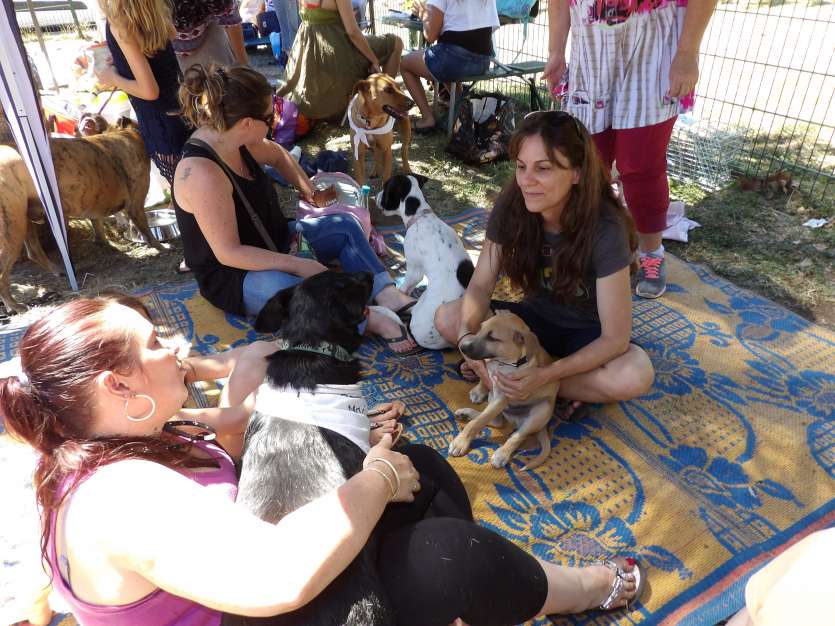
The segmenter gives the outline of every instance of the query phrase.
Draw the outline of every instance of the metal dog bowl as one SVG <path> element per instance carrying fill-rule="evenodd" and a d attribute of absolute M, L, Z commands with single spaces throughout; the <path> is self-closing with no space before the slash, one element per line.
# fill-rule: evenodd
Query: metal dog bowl
<path fill-rule="evenodd" d="M 146 211 L 146 215 L 151 233 L 156 237 L 158 241 L 165 242 L 178 239 L 180 234 L 174 210 L 170 209 L 157 209 Z M 133 242 L 142 243 L 146 240 L 132 222 L 129 222 L 125 232 L 126 237 Z"/>

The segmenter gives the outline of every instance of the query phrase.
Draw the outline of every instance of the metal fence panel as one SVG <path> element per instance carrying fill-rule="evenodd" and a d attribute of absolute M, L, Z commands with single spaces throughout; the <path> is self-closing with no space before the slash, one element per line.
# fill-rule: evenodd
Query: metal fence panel
<path fill-rule="evenodd" d="M 733 173 L 762 177 L 781 169 L 789 170 L 802 189 L 813 198 L 831 203 L 835 184 L 835 27 L 835 7 L 824 0 L 785 2 L 781 0 L 741 0 L 719 3 L 703 40 L 700 58 L 700 76 L 695 110 L 676 126 L 669 154 L 671 175 L 711 188 L 727 183 Z M 542 0 L 537 18 L 527 25 L 503 25 L 493 38 L 499 61 L 547 60 L 547 0 Z M 516 95 L 524 102 L 528 87 L 518 80 L 507 79 L 479 85 L 482 89 L 497 90 Z M 403 9 L 402 0 L 385 0 L 376 6 L 377 32 L 396 32 L 408 42 L 406 31 L 378 23 L 389 9 Z"/>

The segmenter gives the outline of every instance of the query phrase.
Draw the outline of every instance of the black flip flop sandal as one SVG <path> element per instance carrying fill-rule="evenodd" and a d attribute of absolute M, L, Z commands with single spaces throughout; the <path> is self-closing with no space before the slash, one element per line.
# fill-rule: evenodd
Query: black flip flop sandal
<path fill-rule="evenodd" d="M 399 336 L 392 338 L 383 338 L 383 339 L 391 351 L 393 353 L 398 357 L 406 357 L 416 355 L 424 352 L 425 349 L 416 343 L 407 325 L 401 325 L 401 332 Z M 409 340 L 415 342 L 415 347 L 406 351 L 398 352 L 392 346 L 395 344 Z"/>

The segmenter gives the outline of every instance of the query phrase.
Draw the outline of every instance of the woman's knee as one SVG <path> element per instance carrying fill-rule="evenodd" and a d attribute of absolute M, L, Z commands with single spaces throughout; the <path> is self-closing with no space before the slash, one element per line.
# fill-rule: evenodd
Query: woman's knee
<path fill-rule="evenodd" d="M 456 300 L 442 305 L 436 310 L 434 318 L 435 327 L 444 339 L 452 343 L 456 343 L 459 323 L 460 300 Z"/>
<path fill-rule="evenodd" d="M 622 361 L 617 370 L 610 378 L 612 387 L 610 392 L 614 400 L 620 401 L 629 400 L 644 395 L 651 389 L 654 379 L 654 368 L 646 352 L 634 344 L 630 344 L 628 351 L 621 357 Z"/>

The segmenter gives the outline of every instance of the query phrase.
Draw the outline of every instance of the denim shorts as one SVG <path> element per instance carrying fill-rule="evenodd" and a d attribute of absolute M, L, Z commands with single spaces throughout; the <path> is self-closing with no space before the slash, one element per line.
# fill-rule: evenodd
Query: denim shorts
<path fill-rule="evenodd" d="M 440 82 L 452 82 L 464 77 L 479 75 L 485 73 L 489 68 L 492 57 L 488 55 L 476 54 L 456 45 L 441 43 L 437 43 L 424 50 L 424 59 L 427 67 L 434 78 Z"/>

